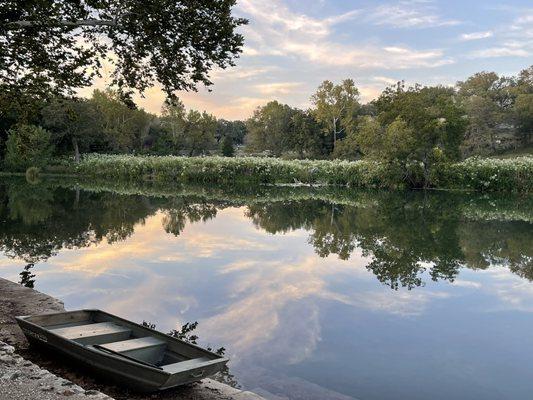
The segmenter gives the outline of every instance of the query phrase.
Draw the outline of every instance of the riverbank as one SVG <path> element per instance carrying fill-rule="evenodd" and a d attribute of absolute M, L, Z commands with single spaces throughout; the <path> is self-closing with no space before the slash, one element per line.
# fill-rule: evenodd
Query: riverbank
<path fill-rule="evenodd" d="M 63 164 L 63 172 L 85 177 L 132 181 L 155 181 L 169 183 L 209 183 L 226 184 L 230 183 L 291 184 L 295 183 L 313 185 L 347 186 L 357 188 L 403 189 L 419 185 L 422 173 L 419 165 L 412 164 L 407 171 L 397 165 L 364 160 L 357 161 L 325 160 L 285 160 L 270 158 L 244 157 L 235 158 L 215 157 L 196 157 L 108 155 L 86 155 L 79 164 Z M 431 171 L 429 185 L 433 188 L 487 192 L 491 191 L 533 193 L 533 157 L 525 156 L 511 159 L 470 159 L 456 163 L 435 165 Z"/>
<path fill-rule="evenodd" d="M 61 359 L 35 352 L 28 348 L 28 343 L 15 321 L 14 316 L 64 311 L 64 304 L 53 297 L 0 278 L 0 400 L 67 399 L 76 400 L 80 399 L 139 400 L 152 399 L 171 400 L 261 400 L 261 397 L 251 392 L 239 390 L 207 378 L 200 383 L 154 394 L 146 395 L 128 391 L 123 388 L 96 380 L 84 370 Z"/>

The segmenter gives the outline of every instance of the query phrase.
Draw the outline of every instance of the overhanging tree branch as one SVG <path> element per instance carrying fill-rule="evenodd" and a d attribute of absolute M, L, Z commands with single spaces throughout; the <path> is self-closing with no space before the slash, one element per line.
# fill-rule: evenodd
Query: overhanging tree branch
<path fill-rule="evenodd" d="M 67 20 L 59 21 L 48 21 L 44 23 L 36 21 L 24 20 L 10 22 L 5 25 L 6 26 L 13 29 L 20 28 L 30 28 L 39 26 L 60 27 L 70 27 L 93 26 L 118 26 L 117 22 L 113 20 L 106 20 L 86 19 L 88 20 L 66 21 Z"/>

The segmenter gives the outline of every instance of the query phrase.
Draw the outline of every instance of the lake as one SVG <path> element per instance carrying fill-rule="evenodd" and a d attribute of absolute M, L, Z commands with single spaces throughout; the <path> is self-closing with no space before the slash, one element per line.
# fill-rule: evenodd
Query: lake
<path fill-rule="evenodd" d="M 149 321 L 165 332 L 196 320 L 200 345 L 223 346 L 231 359 L 230 373 L 220 378 L 273 399 L 361 400 L 418 399 L 530 399 L 533 385 L 533 197 L 430 192 L 359 192 L 346 189 L 258 187 L 230 188 L 119 184 L 115 182 L 88 183 L 58 180 L 29 184 L 23 179 L 1 179 L 0 184 L 0 275 L 62 299 L 67 309 L 100 308 L 138 322 Z"/>

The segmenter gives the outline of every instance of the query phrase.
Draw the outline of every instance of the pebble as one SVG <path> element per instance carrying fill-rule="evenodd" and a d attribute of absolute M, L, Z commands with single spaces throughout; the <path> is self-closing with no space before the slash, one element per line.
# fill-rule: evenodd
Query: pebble
<path fill-rule="evenodd" d="M 68 389 L 66 390 L 65 390 L 59 393 L 61 395 L 68 397 L 75 395 L 76 393 L 75 391 Z"/>

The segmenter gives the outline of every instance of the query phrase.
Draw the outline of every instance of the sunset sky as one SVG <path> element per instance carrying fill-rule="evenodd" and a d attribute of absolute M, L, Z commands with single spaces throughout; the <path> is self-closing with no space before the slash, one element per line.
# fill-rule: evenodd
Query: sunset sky
<path fill-rule="evenodd" d="M 236 67 L 223 71 L 212 71 L 213 84 L 211 93 L 200 86 L 198 93 L 179 93 L 187 107 L 210 112 L 219 117 L 230 119 L 243 119 L 248 117 L 256 107 L 274 99 L 301 108 L 309 107 L 309 96 L 324 79 L 336 81 L 349 77 L 353 78 L 360 89 L 363 101 L 368 101 L 376 97 L 385 86 L 403 79 L 408 83 L 437 84 L 452 84 L 478 71 L 489 70 L 506 75 L 515 74 L 533 63 L 533 5 L 530 0 L 410 0 L 398 1 L 290 0 L 239 0 L 234 15 L 249 18 L 249 25 L 241 29 L 245 37 L 245 49 Z M 137 102 L 150 112 L 159 113 L 164 96 L 157 88 L 152 88 Z M 106 84 L 104 79 L 95 82 L 95 88 Z"/>

